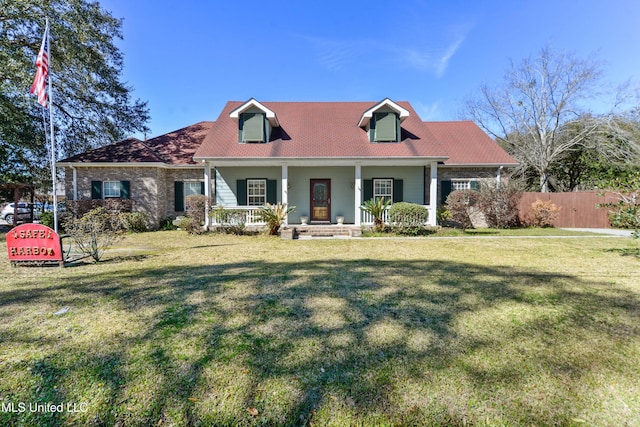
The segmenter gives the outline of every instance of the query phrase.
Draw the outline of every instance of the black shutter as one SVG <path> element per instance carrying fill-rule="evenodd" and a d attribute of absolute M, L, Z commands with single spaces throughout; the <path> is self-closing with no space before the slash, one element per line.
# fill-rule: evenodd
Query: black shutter
<path fill-rule="evenodd" d="M 443 180 L 441 183 L 441 205 L 444 205 L 448 196 L 452 191 L 452 181 L 450 180 Z"/>
<path fill-rule="evenodd" d="M 184 211 L 184 182 L 180 181 L 175 181 L 174 186 L 175 191 L 174 192 L 174 198 L 175 196 L 174 205 L 174 209 L 176 212 L 180 212 Z"/>
<path fill-rule="evenodd" d="M 376 127 L 375 114 L 373 114 L 370 120 L 369 137 L 370 142 L 375 142 L 375 131 Z"/>
<path fill-rule="evenodd" d="M 205 183 L 204 181 L 199 184 L 201 184 L 200 187 L 200 194 L 203 195 L 205 194 Z"/>
<path fill-rule="evenodd" d="M 120 181 L 120 195 L 121 199 L 130 199 L 130 181 Z"/>
<path fill-rule="evenodd" d="M 363 202 L 365 202 L 373 198 L 373 180 L 363 180 Z"/>
<path fill-rule="evenodd" d="M 238 207 L 239 206 L 243 206 L 247 205 L 247 184 L 246 179 L 241 179 L 243 180 L 237 180 L 237 195 L 236 193 Z"/>
<path fill-rule="evenodd" d="M 267 195 L 266 193 L 268 203 L 273 204 L 277 203 L 277 180 L 267 180 Z"/>
<path fill-rule="evenodd" d="M 91 198 L 94 199 L 102 199 L 102 181 L 91 181 Z"/>
<path fill-rule="evenodd" d="M 402 140 L 401 137 L 401 123 L 400 119 L 399 114 L 395 114 L 396 122 L 396 142 L 400 142 Z"/>
<path fill-rule="evenodd" d="M 402 202 L 403 200 L 403 180 L 401 179 L 394 179 L 393 182 L 393 203 Z"/>

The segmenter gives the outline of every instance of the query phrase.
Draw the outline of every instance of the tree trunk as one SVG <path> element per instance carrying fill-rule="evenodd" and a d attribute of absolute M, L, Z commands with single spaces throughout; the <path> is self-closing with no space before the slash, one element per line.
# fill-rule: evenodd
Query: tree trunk
<path fill-rule="evenodd" d="M 545 171 L 540 174 L 540 192 L 545 193 L 549 192 L 548 183 L 548 173 Z"/>

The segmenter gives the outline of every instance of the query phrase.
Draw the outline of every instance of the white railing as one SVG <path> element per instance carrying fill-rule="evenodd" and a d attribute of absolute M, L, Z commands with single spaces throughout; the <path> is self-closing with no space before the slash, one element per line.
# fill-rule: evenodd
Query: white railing
<path fill-rule="evenodd" d="M 360 210 L 361 214 L 361 224 L 366 225 L 373 225 L 374 223 L 374 217 L 368 212 L 366 212 L 362 210 Z M 387 224 L 389 223 L 389 207 L 387 207 L 384 212 L 382 218 L 384 223 Z"/>
<path fill-rule="evenodd" d="M 259 206 L 232 206 L 228 207 L 217 207 L 212 210 L 209 215 L 209 222 L 210 226 L 231 225 L 263 225 L 266 223 L 261 220 L 258 214 Z"/>
<path fill-rule="evenodd" d="M 360 210 L 361 214 L 361 225 L 374 225 L 374 217 L 370 213 Z M 435 215 L 434 210 L 431 205 L 423 205 L 429 212 L 429 222 L 431 225 L 433 217 L 433 225 L 435 225 Z M 385 224 L 389 224 L 389 206 L 384 212 L 382 219 Z"/>

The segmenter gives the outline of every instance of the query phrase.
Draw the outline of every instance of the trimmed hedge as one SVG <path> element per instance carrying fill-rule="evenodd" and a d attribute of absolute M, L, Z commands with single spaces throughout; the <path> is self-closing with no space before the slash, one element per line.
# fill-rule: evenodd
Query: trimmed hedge
<path fill-rule="evenodd" d="M 428 210 L 424 207 L 420 205 L 406 202 L 399 202 L 391 205 L 389 212 L 389 221 L 394 232 L 404 235 L 418 235 L 423 233 L 428 220 Z"/>

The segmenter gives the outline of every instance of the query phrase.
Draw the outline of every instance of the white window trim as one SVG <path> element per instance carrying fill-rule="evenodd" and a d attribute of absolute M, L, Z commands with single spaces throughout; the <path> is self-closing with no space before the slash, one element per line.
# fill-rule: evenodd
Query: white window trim
<path fill-rule="evenodd" d="M 471 188 L 471 179 L 463 179 L 458 178 L 454 179 L 451 179 L 451 191 L 464 190 L 470 190 Z"/>
<path fill-rule="evenodd" d="M 386 201 L 394 202 L 393 201 L 393 191 L 394 179 L 392 178 L 374 178 L 373 181 L 373 197 L 374 201 L 379 199 L 380 197 L 384 197 Z M 386 194 L 378 193 L 376 191 L 376 183 L 379 181 L 386 181 L 390 182 L 390 192 L 389 194 L 385 193 Z"/>
<path fill-rule="evenodd" d="M 103 199 L 120 198 L 121 196 L 121 182 L 119 181 L 103 181 L 102 186 L 102 191 Z M 115 188 L 117 189 L 117 195 L 107 195 L 107 184 L 113 184 L 115 183 L 116 184 Z"/>
<path fill-rule="evenodd" d="M 262 206 L 266 205 L 267 199 L 267 179 L 247 179 L 246 183 L 247 189 L 246 188 L 247 196 L 247 206 Z M 262 187 L 264 191 L 263 194 L 250 194 L 250 186 L 255 183 L 259 183 Z M 258 203 L 254 200 L 253 204 L 251 201 L 252 197 L 256 198 L 260 198 L 262 201 Z"/>

